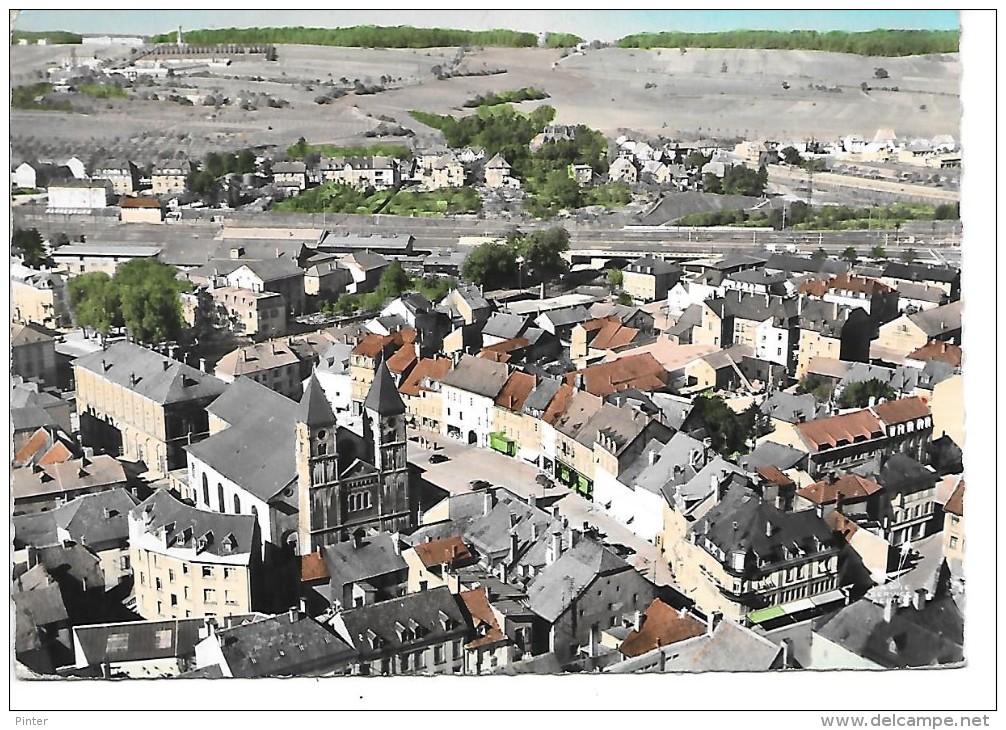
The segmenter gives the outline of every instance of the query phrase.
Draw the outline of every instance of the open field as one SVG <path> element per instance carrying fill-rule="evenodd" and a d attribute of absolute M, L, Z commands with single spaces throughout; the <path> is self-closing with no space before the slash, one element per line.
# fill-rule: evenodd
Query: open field
<path fill-rule="evenodd" d="M 399 142 L 401 137 L 364 138 L 387 117 L 416 132 L 419 143 L 435 142 L 441 135 L 407 116 L 410 109 L 457 114 L 472 113 L 462 105 L 475 95 L 533 86 L 550 94 L 550 99 L 517 104 L 526 111 L 544 103 L 557 108 L 557 122 L 587 124 L 613 136 L 626 129 L 654 137 L 831 137 L 856 133 L 871 137 L 878 127 L 892 127 L 900 135 L 958 134 L 960 61 L 956 55 L 894 58 L 876 58 L 808 51 L 710 50 L 647 50 L 608 48 L 562 58 L 559 50 L 494 48 L 472 49 L 455 69 L 464 73 L 506 68 L 505 74 L 437 79 L 431 69 L 449 67 L 459 49 L 365 49 L 307 46 L 279 46 L 279 61 L 242 60 L 225 67 L 195 67 L 177 77 L 178 93 L 217 93 L 233 98 L 244 92 L 263 93 L 290 102 L 288 107 L 243 111 L 236 106 L 184 106 L 170 101 L 93 100 L 87 113 L 13 111 L 10 123 L 14 155 L 58 156 L 96 149 L 138 157 L 200 157 L 209 150 L 274 145 L 283 149 L 301 136 L 314 143 Z M 11 72 L 14 85 L 38 80 L 36 72 L 71 53 L 68 46 L 11 47 Z M 379 85 L 383 76 L 392 78 L 385 92 L 360 96 L 352 93 L 322 106 L 313 101 L 321 92 L 342 86 L 341 79 Z M 88 55 L 125 57 L 123 48 L 88 48 Z M 863 82 L 900 90 L 862 92 Z M 877 82 L 873 73 L 878 66 L 888 70 L 888 78 Z M 169 80 L 161 79 L 145 90 L 158 91 Z M 842 92 L 813 90 L 813 86 L 840 88 Z"/>

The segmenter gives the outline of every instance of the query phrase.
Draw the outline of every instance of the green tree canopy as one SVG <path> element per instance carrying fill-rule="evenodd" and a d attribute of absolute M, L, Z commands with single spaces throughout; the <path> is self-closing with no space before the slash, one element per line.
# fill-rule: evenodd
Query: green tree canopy
<path fill-rule="evenodd" d="M 514 248 L 516 256 L 523 257 L 526 269 L 536 281 L 553 280 L 569 271 L 569 264 L 562 256 L 569 248 L 569 234 L 563 227 L 555 227 L 547 229 L 535 231 L 529 235 L 512 237 L 509 242 Z"/>
<path fill-rule="evenodd" d="M 609 269 L 607 273 L 607 278 L 609 285 L 613 288 L 619 288 L 622 286 L 623 278 L 623 272 L 619 269 Z"/>
<path fill-rule="evenodd" d="M 887 254 L 886 249 L 882 246 L 878 245 L 871 248 L 871 257 L 878 259 L 882 259 L 886 258 Z"/>
<path fill-rule="evenodd" d="M 740 195 L 756 197 L 762 196 L 767 182 L 767 169 L 763 166 L 756 171 L 749 168 L 737 165 L 729 168 L 725 173 L 721 182 L 722 192 L 731 195 Z"/>
<path fill-rule="evenodd" d="M 844 388 L 838 401 L 839 405 L 844 408 L 862 408 L 870 405 L 871 398 L 889 400 L 896 398 L 896 393 L 891 386 L 876 379 L 870 379 L 849 384 Z"/>
<path fill-rule="evenodd" d="M 747 451 L 747 441 L 755 436 L 757 425 L 757 418 L 751 408 L 740 414 L 733 411 L 720 396 L 699 396 L 693 400 L 693 416 L 703 425 L 712 442 L 713 448 L 722 455 L 729 457 L 737 453 Z"/>
<path fill-rule="evenodd" d="M 377 290 L 380 294 L 382 298 L 393 298 L 399 296 L 408 289 L 411 283 L 411 279 L 405 271 L 400 262 L 394 260 L 383 273 Z"/>
<path fill-rule="evenodd" d="M 780 155 L 785 163 L 792 166 L 799 166 L 803 161 L 803 159 L 799 152 L 792 146 L 787 146 L 780 151 Z"/>
<path fill-rule="evenodd" d="M 855 247 L 849 246 L 842 253 L 842 258 L 850 262 L 854 263 L 858 259 L 858 255 Z"/>
<path fill-rule="evenodd" d="M 469 254 L 462 266 L 462 275 L 467 279 L 475 283 L 491 288 L 495 288 L 512 285 L 516 278 L 517 268 L 515 247 L 504 243 L 486 242 L 474 248 Z"/>
<path fill-rule="evenodd" d="M 15 228 L 11 239 L 11 253 L 18 253 L 22 256 L 26 266 L 34 268 L 39 268 L 44 265 L 51 265 L 51 260 L 48 255 L 41 235 L 36 228 L 27 229 Z"/>
<path fill-rule="evenodd" d="M 90 272 L 71 278 L 68 284 L 69 297 L 76 325 L 89 328 L 107 335 L 111 329 L 123 325 L 118 292 L 111 278 L 105 272 Z"/>

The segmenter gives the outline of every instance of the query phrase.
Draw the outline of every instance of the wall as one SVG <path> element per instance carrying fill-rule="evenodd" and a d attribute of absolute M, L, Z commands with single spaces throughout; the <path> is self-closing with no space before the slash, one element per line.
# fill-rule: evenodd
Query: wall
<path fill-rule="evenodd" d="M 839 645 L 823 637 L 817 633 L 812 633 L 811 646 L 811 660 L 809 668 L 814 670 L 827 669 L 884 669 L 880 665 L 850 652 Z"/>
<path fill-rule="evenodd" d="M 880 327 L 876 342 L 878 346 L 906 355 L 921 347 L 927 343 L 928 339 L 924 331 L 908 319 L 908 316 L 904 315 Z"/>
<path fill-rule="evenodd" d="M 130 558 L 134 568 L 134 591 L 137 601 L 136 611 L 147 620 L 174 618 L 201 617 L 209 615 L 224 616 L 251 612 L 252 606 L 250 571 L 246 566 L 213 564 L 183 560 L 168 554 L 146 549 L 145 543 L 153 540 L 134 541 L 131 534 Z M 214 591 L 212 600 L 208 601 L 203 593 L 207 588 Z M 157 578 L 161 581 L 161 591 L 157 590 Z M 171 606 L 172 595 L 178 604 Z M 204 577 L 204 570 L 210 574 Z"/>

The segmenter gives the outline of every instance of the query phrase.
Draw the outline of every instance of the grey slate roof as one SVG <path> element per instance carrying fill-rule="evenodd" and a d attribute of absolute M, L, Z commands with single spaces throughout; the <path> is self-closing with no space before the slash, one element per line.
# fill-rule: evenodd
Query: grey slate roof
<path fill-rule="evenodd" d="M 405 405 L 394 383 L 386 363 L 381 356 L 369 391 L 363 404 L 365 408 L 386 416 L 403 414 L 406 410 Z"/>
<path fill-rule="evenodd" d="M 482 332 L 483 336 L 492 336 L 501 338 L 505 340 L 520 336 L 529 326 L 528 318 L 504 312 L 495 312 L 489 318 L 484 327 Z"/>
<path fill-rule="evenodd" d="M 305 424 L 312 428 L 320 426 L 332 425 L 336 424 L 336 419 L 322 387 L 318 382 L 312 373 L 297 408 L 297 422 Z"/>
<path fill-rule="evenodd" d="M 498 363 L 485 358 L 479 358 L 465 355 L 458 364 L 441 379 L 442 384 L 490 398 L 496 398 L 509 376 L 508 366 L 503 363 Z"/>
<path fill-rule="evenodd" d="M 380 533 L 374 536 L 364 537 L 359 548 L 352 540 L 323 547 L 323 557 L 333 585 L 341 588 L 349 584 L 366 580 L 387 574 L 408 569 L 407 564 L 396 549 L 395 541 L 397 537 L 387 533 Z M 337 595 L 342 596 L 342 591 L 338 590 Z"/>
<path fill-rule="evenodd" d="M 681 272 L 681 267 L 674 263 L 649 256 L 643 256 L 631 262 L 626 266 L 625 270 L 634 273 L 648 274 L 658 276 Z"/>
<path fill-rule="evenodd" d="M 643 413 L 635 409 L 622 408 L 605 402 L 587 421 L 576 435 L 576 441 L 585 446 L 592 447 L 595 440 L 600 437 L 613 439 L 616 448 L 615 455 L 620 455 L 649 424 L 651 420 Z M 663 430 L 665 437 L 670 438 L 671 431 L 657 423 L 653 431 Z"/>
<path fill-rule="evenodd" d="M 144 347 L 127 342 L 117 342 L 107 349 L 82 356 L 74 361 L 74 366 L 86 369 L 114 383 L 130 390 L 161 405 L 216 396 L 223 392 L 226 386 L 224 382 L 188 365 L 168 358 Z"/>
<path fill-rule="evenodd" d="M 850 263 L 833 259 L 818 259 L 788 254 L 774 253 L 769 256 L 765 264 L 765 269 L 781 271 L 789 273 L 810 273 L 841 274 L 848 273 L 851 267 Z"/>
<path fill-rule="evenodd" d="M 749 454 L 741 458 L 740 463 L 745 469 L 754 470 L 766 466 L 774 466 L 782 470 L 792 468 L 806 458 L 806 454 L 792 447 L 768 441 L 759 445 Z"/>
<path fill-rule="evenodd" d="M 896 609 L 889 623 L 883 620 L 884 607 L 864 598 L 843 608 L 817 631 L 819 635 L 855 654 L 887 668 L 921 667 L 960 662 L 964 660 L 963 616 L 953 599 L 947 596 L 941 596 L 927 603 L 920 611 L 910 607 Z"/>
<path fill-rule="evenodd" d="M 469 626 L 466 618 L 459 605 L 460 601 L 445 585 L 431 589 L 345 611 L 339 614 L 355 648 L 364 656 L 395 650 L 413 644 L 425 646 L 431 643 L 438 643 L 438 638 L 456 633 L 459 628 Z M 410 622 L 414 622 L 421 630 L 418 639 L 400 638 L 399 627 L 410 629 Z M 368 638 L 368 631 L 373 632 L 382 645 L 372 650 Z M 448 622 L 448 629 L 444 628 L 444 619 Z"/>
<path fill-rule="evenodd" d="M 797 395 L 781 391 L 774 391 L 768 395 L 759 407 L 762 413 L 769 417 L 789 423 L 794 423 L 811 420 L 827 415 L 827 408 L 819 404 L 812 394 Z"/>
<path fill-rule="evenodd" d="M 735 290 L 728 290 L 723 297 L 709 300 L 705 304 L 720 317 L 737 317 L 748 320 L 760 322 L 770 319 L 777 321 L 785 321 L 796 315 L 798 304 L 795 298 L 784 298 L 773 295 L 758 294 L 739 292 Z"/>
<path fill-rule="evenodd" d="M 282 395 L 248 378 L 238 378 L 222 396 L 209 405 L 208 410 L 228 422 L 230 427 L 186 448 L 189 453 L 264 501 L 268 501 L 296 479 L 295 448 L 295 424 L 298 413 L 298 404 Z"/>
<path fill-rule="evenodd" d="M 571 307 L 551 310 L 542 313 L 539 317 L 539 319 L 547 320 L 553 327 L 561 327 L 586 321 L 590 316 L 586 308 L 581 305 Z"/>
<path fill-rule="evenodd" d="M 916 282 L 932 281 L 944 283 L 953 283 L 960 275 L 959 269 L 948 267 L 931 266 L 923 264 L 896 262 L 889 262 L 884 270 L 883 276 L 886 277 Z"/>
<path fill-rule="evenodd" d="M 556 561 L 542 570 L 528 588 L 528 604 L 532 611 L 550 623 L 555 622 L 599 576 L 609 575 L 633 569 L 631 565 L 599 542 L 584 536 L 576 545 L 564 551 Z"/>
<path fill-rule="evenodd" d="M 962 313 L 962 300 L 913 314 L 909 316 L 910 320 L 922 329 L 925 333 L 931 337 L 944 334 L 951 331 L 961 329 Z"/>
<path fill-rule="evenodd" d="M 234 678 L 310 676 L 336 671 L 353 663 L 358 655 L 337 636 L 316 621 L 308 617 L 292 616 L 288 611 L 274 617 L 219 631 L 218 638 L 224 659 Z"/>
<path fill-rule="evenodd" d="M 561 385 L 560 381 L 549 378 L 541 378 L 536 386 L 524 401 L 523 413 L 533 415 L 542 413 L 546 410 L 558 391 Z"/>
<path fill-rule="evenodd" d="M 659 671 L 660 655 L 663 654 L 663 672 L 764 672 L 774 667 L 783 647 L 759 635 L 730 621 L 719 622 L 711 634 L 707 634 L 669 645 L 617 664 L 610 669 L 610 673 L 645 672 Z"/>
<path fill-rule="evenodd" d="M 60 544 L 57 528 L 67 531 L 70 540 L 100 551 L 106 544 L 125 541 L 128 537 L 127 513 L 137 504 L 135 500 L 125 489 L 117 489 L 81 496 L 53 510 L 36 514 L 13 516 L 16 544 L 20 546 L 31 545 L 37 547 L 45 547 Z"/>
<path fill-rule="evenodd" d="M 253 551 L 257 523 L 256 518 L 249 515 L 232 515 L 198 509 L 177 500 L 167 490 L 159 489 L 130 511 L 131 518 L 145 524 L 145 529 L 149 534 L 165 528 L 169 546 L 176 542 L 180 547 L 185 543 L 187 530 L 191 530 L 190 538 L 193 542 L 212 533 L 212 540 L 207 541 L 205 552 L 215 555 L 245 554 Z M 225 546 L 225 541 L 230 535 L 234 540 L 233 546 L 229 551 Z"/>
<path fill-rule="evenodd" d="M 659 494 L 665 485 L 681 484 L 686 479 L 692 478 L 697 472 L 692 465 L 693 458 L 699 470 L 707 459 L 703 443 L 682 432 L 678 432 L 664 444 L 658 444 L 654 453 L 655 461 L 651 466 L 649 462 L 650 444 L 642 456 L 632 464 L 619 479 L 624 483 Z M 680 467 L 677 473 L 679 479 L 675 480 L 675 466 Z"/>

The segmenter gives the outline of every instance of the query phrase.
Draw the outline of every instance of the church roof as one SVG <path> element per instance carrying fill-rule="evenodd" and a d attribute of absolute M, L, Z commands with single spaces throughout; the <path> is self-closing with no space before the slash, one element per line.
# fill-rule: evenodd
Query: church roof
<path fill-rule="evenodd" d="M 397 415 L 404 414 L 406 409 L 385 361 L 381 358 L 377 366 L 374 379 L 364 403 L 366 409 L 375 411 L 383 415 Z"/>
<path fill-rule="evenodd" d="M 312 373 L 300 402 L 298 410 L 298 422 L 304 423 L 310 427 L 335 424 L 336 418 L 321 386 Z"/>

